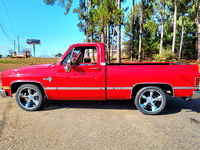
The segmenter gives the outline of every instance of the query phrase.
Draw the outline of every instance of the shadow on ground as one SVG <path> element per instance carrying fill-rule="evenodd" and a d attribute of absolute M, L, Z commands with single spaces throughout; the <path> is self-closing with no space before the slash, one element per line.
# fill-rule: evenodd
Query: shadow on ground
<path fill-rule="evenodd" d="M 45 109 L 44 107 L 43 111 L 58 109 L 67 108 L 67 109 L 72 108 L 91 109 L 109 109 L 128 110 L 137 110 L 137 108 L 128 100 L 117 100 L 99 101 L 62 101 L 54 100 L 49 100 L 45 105 Z M 189 102 L 185 101 L 181 98 L 179 98 L 167 97 L 167 104 L 164 110 L 163 111 L 160 115 L 165 115 L 177 113 L 183 110 L 183 109 L 187 109 L 189 113 L 190 112 L 195 112 L 200 113 L 200 101 L 198 100 L 193 100 Z"/>

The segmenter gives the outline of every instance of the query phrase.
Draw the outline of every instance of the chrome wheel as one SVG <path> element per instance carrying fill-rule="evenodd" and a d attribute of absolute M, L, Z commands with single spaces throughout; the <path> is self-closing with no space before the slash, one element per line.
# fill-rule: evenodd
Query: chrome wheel
<path fill-rule="evenodd" d="M 144 91 L 140 97 L 140 102 L 139 100 L 140 106 L 146 111 L 150 111 L 152 112 L 157 111 L 160 107 L 162 103 L 163 99 L 163 98 L 159 92 L 153 89 L 149 89 L 149 90 Z"/>
<path fill-rule="evenodd" d="M 164 92 L 160 88 L 156 87 L 144 87 L 137 93 L 135 101 L 135 104 L 138 109 L 145 114 L 157 114 L 161 112 L 164 108 L 166 104 L 166 97 Z"/>
<path fill-rule="evenodd" d="M 20 100 L 20 104 L 24 106 L 22 107 L 28 108 L 32 108 L 37 106 L 39 102 L 38 103 L 39 97 L 39 96 L 37 92 L 33 89 L 29 88 L 26 88 L 22 89 L 19 95 L 18 99 Z"/>
<path fill-rule="evenodd" d="M 30 111 L 28 110 L 37 110 L 42 106 L 43 100 L 43 96 L 41 92 L 37 86 L 33 85 L 25 84 L 27 85 L 23 85 L 17 90 L 16 95 L 16 100 L 18 104 L 22 109 Z"/>

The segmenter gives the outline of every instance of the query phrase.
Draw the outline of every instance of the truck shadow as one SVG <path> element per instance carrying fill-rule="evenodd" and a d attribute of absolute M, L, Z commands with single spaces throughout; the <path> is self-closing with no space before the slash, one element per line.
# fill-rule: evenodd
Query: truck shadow
<path fill-rule="evenodd" d="M 43 111 L 53 110 L 58 109 L 67 108 L 67 109 L 71 108 L 90 109 L 109 109 L 128 110 L 137 110 L 137 108 L 128 100 L 117 100 L 99 101 L 67 101 L 53 100 L 49 100 L 45 105 Z M 167 103 L 165 108 L 161 114 L 159 115 L 163 115 L 174 114 L 180 112 L 184 109 L 188 110 L 185 112 L 195 112 L 200 113 L 200 101 L 198 100 L 193 100 L 189 102 L 185 101 L 181 98 L 179 98 L 167 97 Z"/>

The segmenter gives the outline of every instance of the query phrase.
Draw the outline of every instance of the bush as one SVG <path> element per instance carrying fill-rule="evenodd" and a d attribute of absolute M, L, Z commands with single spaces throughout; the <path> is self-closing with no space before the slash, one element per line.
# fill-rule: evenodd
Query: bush
<path fill-rule="evenodd" d="M 160 62 L 176 62 L 180 59 L 179 58 L 178 54 L 172 54 L 171 50 L 164 50 L 163 49 L 162 54 L 157 54 L 153 55 L 153 61 Z"/>

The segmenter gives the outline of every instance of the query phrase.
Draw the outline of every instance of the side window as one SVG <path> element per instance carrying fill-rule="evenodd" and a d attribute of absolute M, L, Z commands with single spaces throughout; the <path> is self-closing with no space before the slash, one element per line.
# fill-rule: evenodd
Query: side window
<path fill-rule="evenodd" d="M 75 60 L 78 65 L 93 65 L 97 64 L 97 49 L 94 47 L 76 47 L 70 51 L 65 58 L 62 63 L 62 65 L 67 65 L 67 63 L 70 63 L 70 60 L 71 58 L 73 54 L 76 59 Z M 72 55 L 72 50 L 73 52 L 73 53 Z"/>
<path fill-rule="evenodd" d="M 84 65 L 85 64 L 92 65 L 97 64 L 97 49 L 94 47 L 90 47 L 86 49 L 85 47 L 84 52 L 85 50 L 83 57 L 84 57 L 83 60 Z"/>

